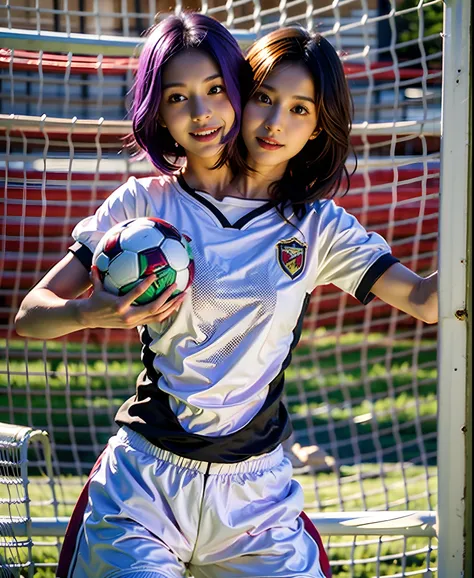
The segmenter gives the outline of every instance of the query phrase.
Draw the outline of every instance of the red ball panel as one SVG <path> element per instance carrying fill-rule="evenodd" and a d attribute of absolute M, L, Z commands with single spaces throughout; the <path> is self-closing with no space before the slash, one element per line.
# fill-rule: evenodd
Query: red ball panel
<path fill-rule="evenodd" d="M 147 265 L 143 275 L 145 277 L 167 266 L 168 264 L 166 259 L 162 251 L 158 248 L 153 248 L 155 249 L 148 250 L 141 253 L 147 260 Z"/>
<path fill-rule="evenodd" d="M 189 279 L 187 284 L 186 289 L 190 286 L 194 279 L 195 271 L 195 265 L 193 260 L 191 260 L 188 266 Z"/>
<path fill-rule="evenodd" d="M 120 243 L 120 239 L 121 231 L 119 231 L 109 237 L 107 240 L 104 247 L 103 252 L 111 259 L 120 253 L 121 249 Z"/>
<path fill-rule="evenodd" d="M 181 235 L 179 231 L 175 227 L 169 223 L 158 218 L 150 217 L 149 216 L 149 220 L 155 221 L 155 226 L 167 237 L 174 239 L 179 240 L 181 239 Z"/>

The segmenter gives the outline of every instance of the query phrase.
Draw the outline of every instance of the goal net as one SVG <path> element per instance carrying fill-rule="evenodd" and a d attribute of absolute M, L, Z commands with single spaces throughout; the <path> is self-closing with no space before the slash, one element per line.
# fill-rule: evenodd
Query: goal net
<path fill-rule="evenodd" d="M 54 470 L 55 500 L 47 499 L 35 458 L 31 456 L 29 496 L 31 516 L 69 515 L 90 469 L 115 430 L 114 415 L 122 401 L 134 393 L 135 379 L 141 368 L 139 343 L 135 331 L 89 330 L 48 342 L 21 339 L 14 332 L 14 317 L 25 294 L 68 249 L 74 225 L 97 208 L 108 195 L 131 175 L 149 175 L 154 171 L 145 161 L 136 162 L 123 147 L 123 139 L 130 131 L 127 109 L 141 31 L 153 23 L 156 11 L 169 11 L 169 2 L 134 0 L 6 2 L 0 9 L 1 44 L 0 55 L 0 174 L 3 196 L 0 255 L 1 422 L 43 429 L 50 435 Z M 437 327 L 424 324 L 375 300 L 365 307 L 330 285 L 315 290 L 304 324 L 302 338 L 287 373 L 286 398 L 295 430 L 296 476 L 304 487 L 307 513 L 366 511 L 435 510 L 437 487 Z M 176 0 L 171 10 L 198 9 L 214 16 L 231 29 L 244 47 L 263 34 L 282 25 L 297 23 L 324 33 L 340 53 L 354 98 L 355 114 L 352 140 L 359 163 L 348 194 L 337 201 L 354 214 L 366 228 L 383 234 L 402 263 L 424 276 L 437 268 L 438 213 L 440 157 L 442 1 L 308 0 L 214 0 L 186 3 Z M 356 535 L 347 524 L 347 534 L 325 536 L 334 576 L 429 576 L 436 571 L 436 540 L 392 531 Z M 32 549 L 39 576 L 56 562 L 60 538 Z M 0 485 L 0 517 L 13 510 L 6 482 Z M 0 548 L 0 563 L 8 564 L 9 552 Z M 31 551 L 22 554 L 25 567 Z"/>

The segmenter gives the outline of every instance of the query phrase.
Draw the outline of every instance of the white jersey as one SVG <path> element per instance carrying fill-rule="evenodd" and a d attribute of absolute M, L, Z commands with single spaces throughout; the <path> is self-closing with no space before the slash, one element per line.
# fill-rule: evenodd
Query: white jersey
<path fill-rule="evenodd" d="M 290 223 L 285 221 L 271 203 L 230 197 L 212 203 L 207 196 L 190 188 L 181 177 L 160 176 L 140 179 L 131 178 L 108 198 L 94 215 L 81 221 L 72 232 L 76 243 L 71 249 L 86 267 L 90 267 L 92 253 L 104 233 L 118 222 L 135 217 L 152 216 L 166 220 L 191 239 L 190 243 L 195 259 L 195 278 L 182 305 L 172 323 L 153 324 L 140 328 L 145 369 L 138 382 L 137 393 L 119 411 L 116 422 L 134 429 L 163 449 L 205 461 L 235 462 L 270 451 L 290 434 L 288 415 L 281 402 L 284 370 L 290 362 L 292 350 L 298 341 L 310 295 L 316 286 L 331 283 L 365 303 L 374 296 L 369 292 L 374 282 L 396 261 L 384 239 L 375 233 L 368 233 L 353 216 L 329 199 L 306 206 L 304 215 L 298 218 L 288 209 L 285 214 Z"/>

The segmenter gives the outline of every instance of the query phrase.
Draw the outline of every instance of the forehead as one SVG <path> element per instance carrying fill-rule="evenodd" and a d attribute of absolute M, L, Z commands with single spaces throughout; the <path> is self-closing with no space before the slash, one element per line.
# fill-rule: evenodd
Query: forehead
<path fill-rule="evenodd" d="M 168 84 L 180 84 L 185 85 L 196 82 L 201 82 L 210 77 L 221 73 L 220 68 L 211 56 L 205 51 L 193 48 L 185 50 L 174 56 L 164 65 L 162 77 L 164 87 Z"/>
<path fill-rule="evenodd" d="M 302 63 L 290 61 L 278 64 L 264 80 L 263 85 L 270 87 L 281 95 L 297 95 L 309 97 L 314 100 L 315 96 L 315 87 L 314 82 L 310 73 L 306 66 Z"/>

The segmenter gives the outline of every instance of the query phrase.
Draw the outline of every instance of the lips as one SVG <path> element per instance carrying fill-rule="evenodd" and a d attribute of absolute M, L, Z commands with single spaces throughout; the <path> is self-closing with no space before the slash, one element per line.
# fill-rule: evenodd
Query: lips
<path fill-rule="evenodd" d="M 278 150 L 284 146 L 275 139 L 267 137 L 267 138 L 260 137 L 256 137 L 256 139 L 260 147 L 266 150 L 270 150 L 273 151 Z"/>
<path fill-rule="evenodd" d="M 201 130 L 188 133 L 193 137 L 193 138 L 199 142 L 208 142 L 213 140 L 219 136 L 223 127 L 211 127 L 209 128 L 201 129 Z"/>

